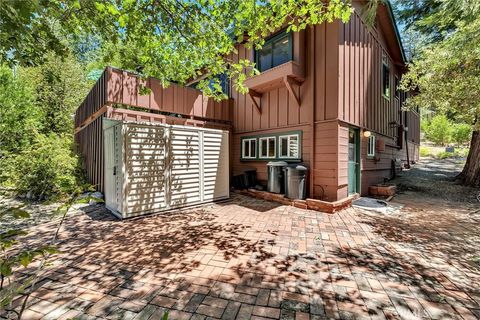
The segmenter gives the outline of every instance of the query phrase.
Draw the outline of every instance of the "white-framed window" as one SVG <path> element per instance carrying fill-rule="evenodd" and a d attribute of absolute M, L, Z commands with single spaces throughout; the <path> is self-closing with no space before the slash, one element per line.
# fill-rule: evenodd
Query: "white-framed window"
<path fill-rule="evenodd" d="M 274 137 L 263 137 L 259 138 L 259 157 L 262 158 L 271 159 L 276 158 L 276 137 L 272 136 Z"/>
<path fill-rule="evenodd" d="M 293 134 L 289 135 L 280 135 L 279 138 L 279 157 L 282 158 L 287 158 L 296 159 L 300 158 L 300 138 L 299 134 Z"/>
<path fill-rule="evenodd" d="M 255 138 L 244 138 L 246 139 L 242 139 L 242 158 L 247 159 L 256 159 L 257 157 L 257 139 Z"/>
<path fill-rule="evenodd" d="M 374 135 L 370 135 L 368 138 L 367 143 L 367 156 L 370 157 L 374 157 L 375 155 L 376 142 L 376 138 Z"/>

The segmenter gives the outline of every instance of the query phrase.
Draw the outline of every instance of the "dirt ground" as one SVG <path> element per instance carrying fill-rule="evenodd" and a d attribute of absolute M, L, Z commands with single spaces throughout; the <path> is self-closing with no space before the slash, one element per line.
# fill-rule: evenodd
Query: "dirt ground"
<path fill-rule="evenodd" d="M 443 159 L 423 158 L 410 170 L 404 171 L 401 176 L 391 181 L 397 185 L 398 193 L 392 202 L 404 205 L 403 209 L 389 215 L 368 212 L 368 219 L 377 232 L 386 238 L 409 248 L 433 252 L 450 263 L 459 264 L 467 267 L 480 269 L 480 189 L 462 186 L 456 183 L 454 178 L 461 172 L 464 162 L 460 159 Z"/>

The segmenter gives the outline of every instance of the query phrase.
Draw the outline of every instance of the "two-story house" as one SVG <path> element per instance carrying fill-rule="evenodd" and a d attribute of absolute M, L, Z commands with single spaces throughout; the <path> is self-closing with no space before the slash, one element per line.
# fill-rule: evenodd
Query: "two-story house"
<path fill-rule="evenodd" d="M 90 181 L 107 194 L 123 192 L 118 198 L 128 202 L 129 192 L 135 189 L 137 193 L 133 194 L 139 210 L 155 211 L 159 208 L 171 208 L 173 198 L 183 195 L 180 203 L 185 206 L 228 195 L 228 183 L 215 184 L 216 176 L 254 168 L 261 183 L 267 179 L 267 162 L 274 160 L 304 163 L 308 168 L 307 197 L 329 201 L 341 200 L 355 193 L 368 194 L 368 186 L 391 179 L 399 162 L 408 165 L 418 159 L 420 129 L 418 110 L 404 111 L 401 106 L 407 94 L 398 90 L 397 85 L 406 67 L 406 60 L 391 8 L 388 4 L 379 6 L 375 26 L 367 26 L 360 13 L 363 1 L 353 1 L 355 11 L 346 25 L 339 21 L 312 26 L 300 32 L 287 33 L 282 29 L 268 37 L 262 50 L 247 49 L 242 43 L 237 45 L 238 53 L 228 57 L 236 61 L 247 58 L 255 62 L 260 74 L 245 80 L 250 92 L 246 95 L 237 92 L 227 84 L 228 100 L 217 103 L 192 87 L 182 87 L 174 84 L 167 88 L 162 88 L 158 80 L 151 78 L 145 81 L 130 73 L 112 68 L 107 68 L 76 113 L 76 140 L 85 159 L 85 168 Z M 172 124 L 190 127 L 189 139 L 194 143 L 188 147 L 188 166 L 178 178 L 174 178 L 174 160 L 166 146 L 176 139 L 170 138 L 155 143 L 137 138 L 135 147 L 129 146 L 128 137 L 122 140 L 123 146 L 116 149 L 124 150 L 123 179 L 129 175 L 137 181 L 117 183 L 114 191 L 107 192 L 106 186 L 118 172 L 119 166 L 105 162 L 111 142 L 104 140 L 105 119 L 122 121 Z M 204 136 L 215 133 L 195 132 L 192 127 L 223 129 L 229 138 L 205 140 Z M 222 140 L 230 143 L 219 144 L 214 157 L 209 150 L 201 153 L 205 143 Z M 133 160 L 137 168 L 148 162 L 151 167 L 139 173 L 126 166 Z M 154 199 L 159 193 L 165 198 L 150 207 L 140 199 Z M 212 182 L 214 191 L 205 195 L 205 181 Z M 165 127 L 163 133 L 151 136 L 157 139 L 174 131 Z M 151 92 L 146 95 L 140 93 L 140 84 L 149 87 Z M 218 169 L 205 169 L 205 158 Z M 213 159 L 219 154 L 223 168 Z M 161 166 L 153 167 L 158 159 L 164 159 Z M 144 193 L 153 188 L 157 190 L 146 197 Z M 139 137 L 148 134 L 137 131 Z M 184 152 L 178 145 L 172 148 Z M 211 175 L 204 178 L 204 171 Z M 175 192 L 176 196 L 164 196 Z"/>
<path fill-rule="evenodd" d="M 244 168 L 256 167 L 260 180 L 266 180 L 266 163 L 272 160 L 301 161 L 309 166 L 308 197 L 332 201 L 342 199 L 353 193 L 367 194 L 369 185 L 381 182 L 392 177 L 392 162 L 399 159 L 405 163 L 418 160 L 419 136 L 419 110 L 403 111 L 401 107 L 406 95 L 397 89 L 398 82 L 407 65 L 400 38 L 390 6 L 386 5 L 379 6 L 377 20 L 373 27 L 367 26 L 360 16 L 362 1 L 353 1 L 355 9 L 348 24 L 338 22 L 318 25 L 298 33 L 290 33 L 280 30 L 267 39 L 263 48 L 258 51 L 246 49 L 242 44 L 238 45 L 238 54 L 229 58 L 236 60 L 247 58 L 255 62 L 261 74 L 247 80 L 246 84 L 250 89 L 248 97 L 231 90 L 234 105 L 233 126 L 233 167 L 236 172 Z"/>

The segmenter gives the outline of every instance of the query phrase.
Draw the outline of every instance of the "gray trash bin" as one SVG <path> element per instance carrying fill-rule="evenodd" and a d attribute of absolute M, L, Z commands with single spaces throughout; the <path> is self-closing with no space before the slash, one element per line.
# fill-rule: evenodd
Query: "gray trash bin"
<path fill-rule="evenodd" d="M 267 163 L 268 178 L 267 185 L 267 192 L 278 193 L 284 194 L 284 188 L 285 184 L 284 179 L 284 168 L 289 164 L 283 161 L 273 161 Z"/>
<path fill-rule="evenodd" d="M 290 165 L 285 168 L 285 194 L 287 198 L 294 199 L 300 199 L 302 200 L 306 199 L 306 178 L 308 169 L 304 166 L 300 164 L 293 164 L 295 165 Z"/>

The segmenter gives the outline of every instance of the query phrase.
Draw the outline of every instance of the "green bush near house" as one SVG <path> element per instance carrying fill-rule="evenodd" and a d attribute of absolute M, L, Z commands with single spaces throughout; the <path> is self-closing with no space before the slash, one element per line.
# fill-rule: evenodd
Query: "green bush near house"
<path fill-rule="evenodd" d="M 90 86 L 82 66 L 70 56 L 60 57 L 47 52 L 44 64 L 38 66 L 11 68 L 0 64 L 0 186 L 15 190 L 16 194 L 27 195 L 32 199 L 41 200 L 63 198 L 85 187 L 79 156 L 74 152 L 72 114 L 85 96 Z"/>
<path fill-rule="evenodd" d="M 425 130 L 426 138 L 431 141 L 438 145 L 444 146 L 451 141 L 453 124 L 452 124 L 445 115 L 438 115 L 433 117 L 430 123 L 426 126 Z"/>
<path fill-rule="evenodd" d="M 31 198 L 43 200 L 48 199 L 53 199 L 60 196 L 80 192 L 84 184 L 82 177 L 81 166 L 79 157 L 75 153 L 73 147 L 72 138 L 65 135 L 47 134 L 49 135 L 38 134 L 32 144 L 27 148 L 16 155 L 6 156 L 0 164 L 4 165 L 2 172 L 4 180 L 4 185 L 11 186 L 20 194 L 28 194 Z"/>
<path fill-rule="evenodd" d="M 435 157 L 439 159 L 458 158 L 462 158 L 467 157 L 469 149 L 468 148 L 464 148 L 466 149 L 455 150 L 455 152 L 447 152 L 443 151 L 436 154 Z"/>
<path fill-rule="evenodd" d="M 472 135 L 472 126 L 469 125 L 465 123 L 458 123 L 453 126 L 452 135 L 452 140 L 459 146 L 467 144 L 470 140 Z"/>
<path fill-rule="evenodd" d="M 429 148 L 422 146 L 420 146 L 419 152 L 421 157 L 425 157 L 432 156 L 431 150 Z"/>

